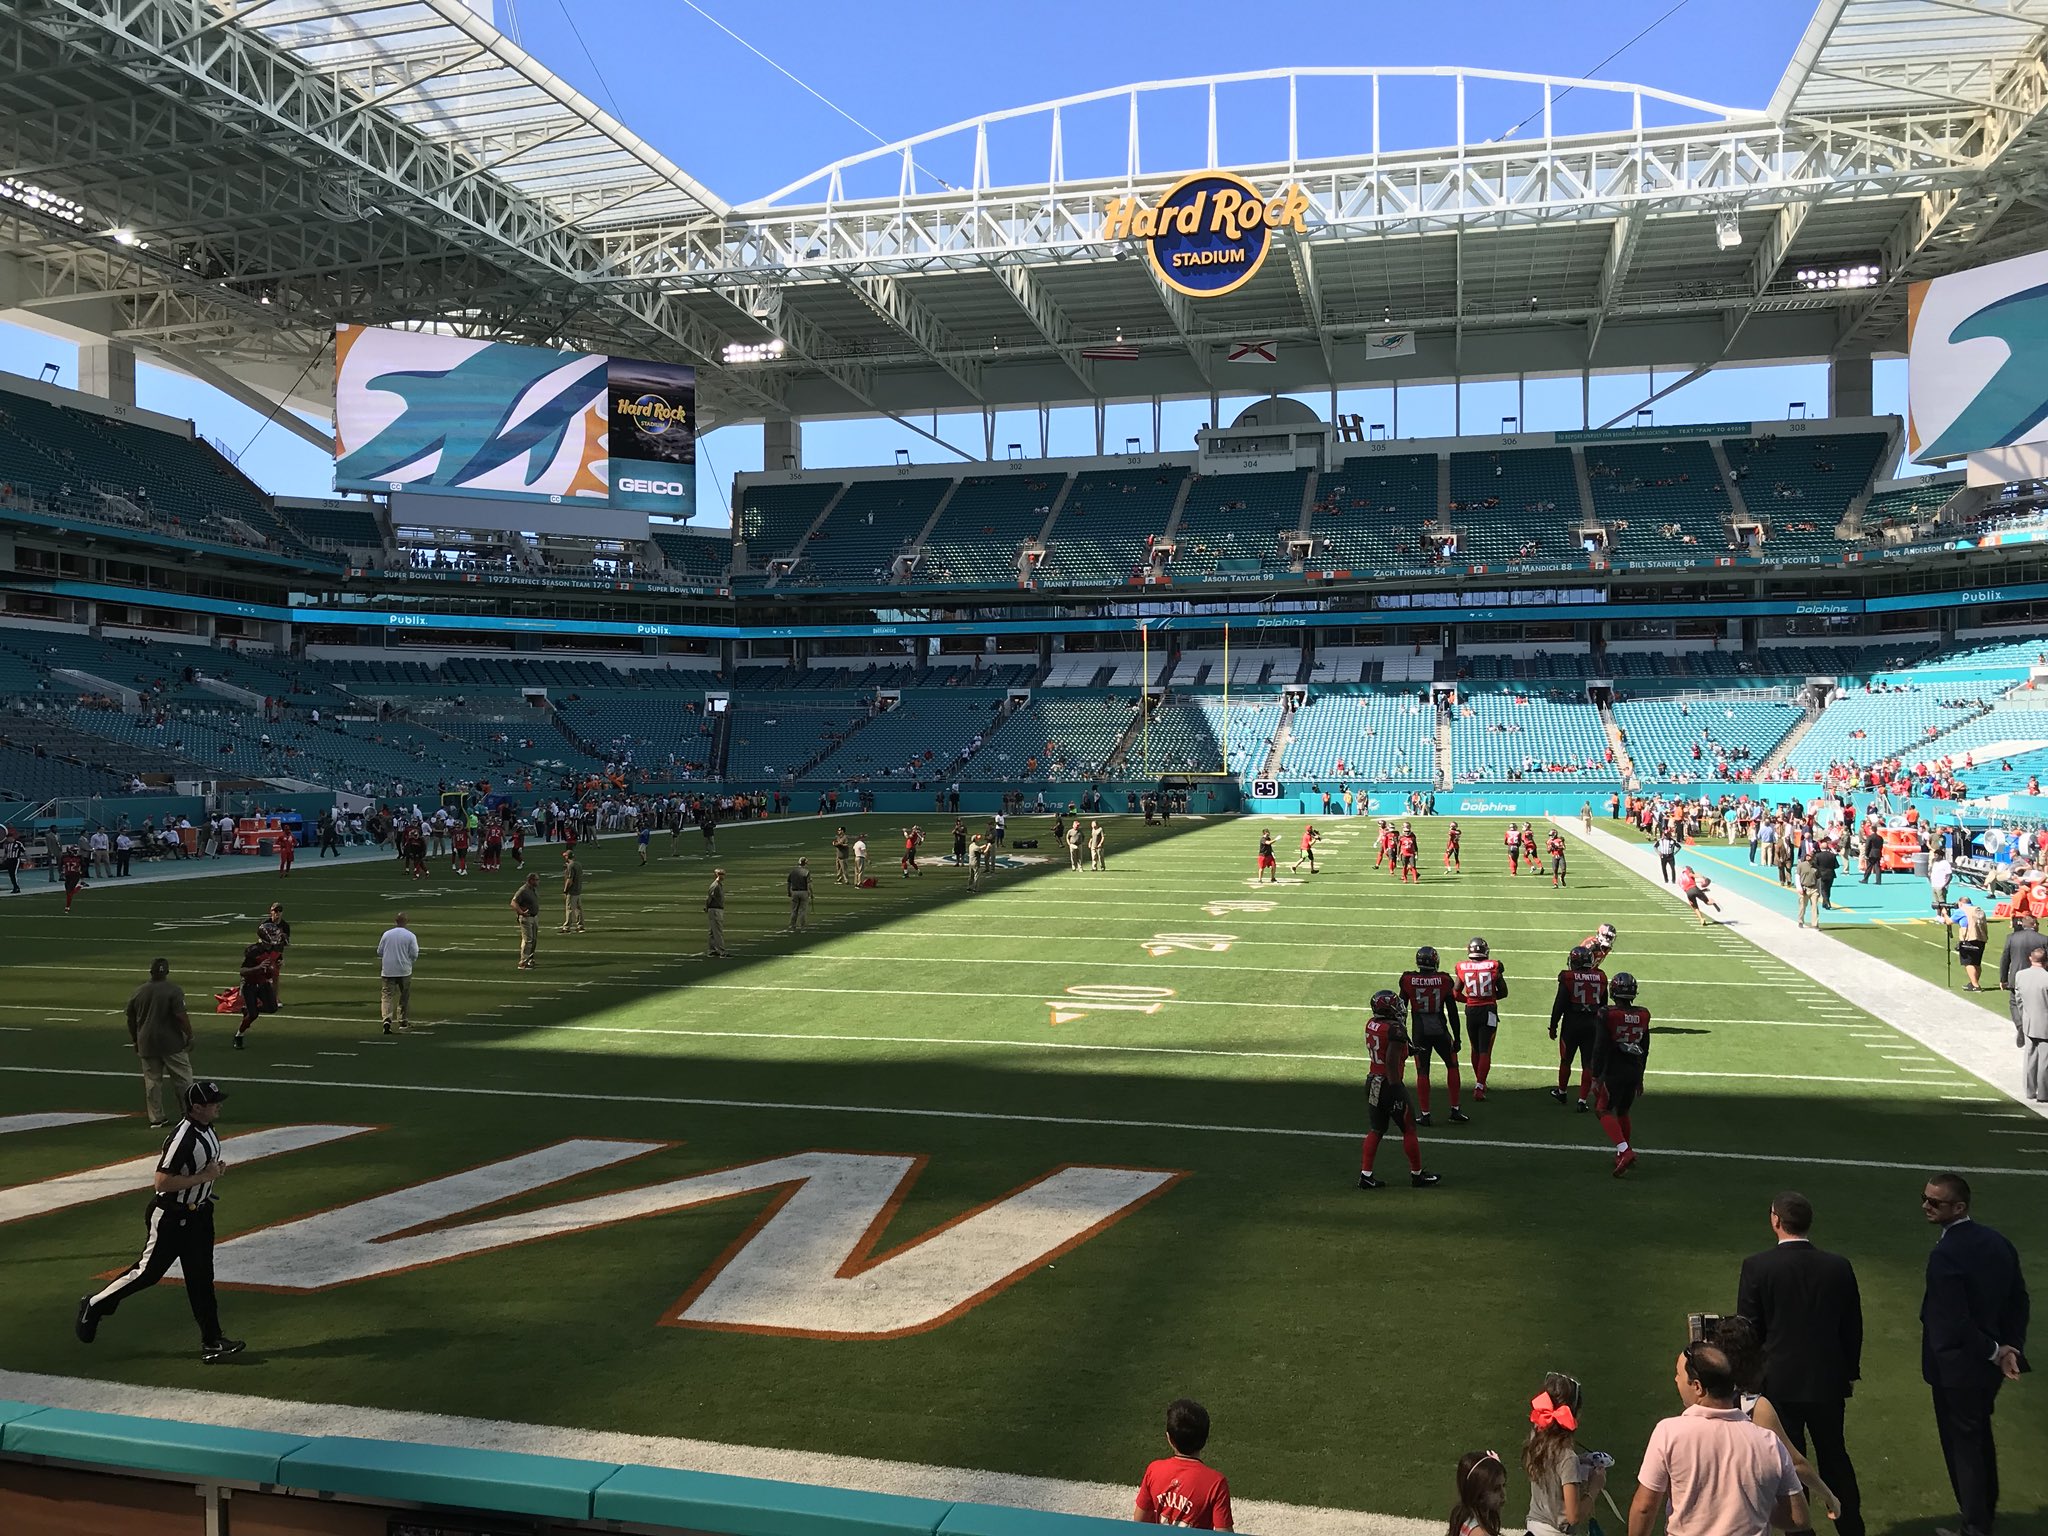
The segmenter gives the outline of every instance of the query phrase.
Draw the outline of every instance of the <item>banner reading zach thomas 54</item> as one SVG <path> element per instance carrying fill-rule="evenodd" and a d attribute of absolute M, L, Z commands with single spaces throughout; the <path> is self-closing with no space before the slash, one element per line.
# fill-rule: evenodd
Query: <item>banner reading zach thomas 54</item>
<path fill-rule="evenodd" d="M 337 489 L 375 491 L 396 489 L 565 502 L 588 500 L 682 519 L 694 515 L 695 369 L 686 366 L 574 353 L 422 332 L 343 326 L 337 328 L 335 482 Z"/>

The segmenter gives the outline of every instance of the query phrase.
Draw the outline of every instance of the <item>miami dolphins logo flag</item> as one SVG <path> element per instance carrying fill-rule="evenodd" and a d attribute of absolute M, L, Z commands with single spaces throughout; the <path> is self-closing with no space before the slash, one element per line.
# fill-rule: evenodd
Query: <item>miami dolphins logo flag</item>
<path fill-rule="evenodd" d="M 2048 251 L 1914 284 L 1909 295 L 1909 428 L 1912 457 L 1924 462 L 1945 462 L 1973 453 L 2048 440 Z"/>

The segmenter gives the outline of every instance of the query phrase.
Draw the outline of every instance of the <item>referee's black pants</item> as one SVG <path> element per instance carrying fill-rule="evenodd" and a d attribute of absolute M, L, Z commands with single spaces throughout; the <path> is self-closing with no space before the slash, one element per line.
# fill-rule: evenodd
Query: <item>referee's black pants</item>
<path fill-rule="evenodd" d="M 1673 854 L 1659 854 L 1660 873 L 1664 882 L 1668 884 L 1675 880 L 1676 870 L 1675 853 Z"/>
<path fill-rule="evenodd" d="M 88 1305 L 96 1318 L 113 1314 L 122 1301 L 150 1288 L 162 1280 L 174 1261 L 181 1264 L 186 1295 L 201 1334 L 202 1344 L 211 1345 L 221 1337 L 214 1283 L 214 1228 L 212 1203 L 190 1208 L 153 1200 L 147 1211 L 145 1242 L 133 1266 L 91 1298 Z"/>

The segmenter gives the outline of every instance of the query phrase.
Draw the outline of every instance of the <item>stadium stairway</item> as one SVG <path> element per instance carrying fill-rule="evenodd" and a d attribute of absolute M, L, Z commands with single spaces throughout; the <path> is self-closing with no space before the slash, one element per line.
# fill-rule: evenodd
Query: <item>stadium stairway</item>
<path fill-rule="evenodd" d="M 1280 721 L 1275 730 L 1270 749 L 1260 767 L 1258 777 L 1278 780 L 1287 748 L 1293 738 L 1293 719 L 1297 703 L 1297 695 L 1287 695 L 1284 702 Z"/>
<path fill-rule="evenodd" d="M 1820 711 L 1809 708 L 1804 717 L 1756 766 L 1753 777 L 1759 781 L 1767 779 L 1776 773 L 1784 762 L 1821 719 Z"/>
<path fill-rule="evenodd" d="M 1449 791 L 1455 786 L 1455 778 L 1452 765 L 1452 732 L 1450 716 L 1445 712 L 1439 709 L 1435 735 L 1435 758 L 1434 781 L 1438 790 Z"/>
<path fill-rule="evenodd" d="M 1598 703 L 1597 710 L 1615 758 L 1615 763 L 1625 785 L 1639 785 L 1641 781 L 1635 769 L 1632 757 L 1626 743 L 1625 735 L 1614 718 L 1610 706 L 1606 703 Z"/>

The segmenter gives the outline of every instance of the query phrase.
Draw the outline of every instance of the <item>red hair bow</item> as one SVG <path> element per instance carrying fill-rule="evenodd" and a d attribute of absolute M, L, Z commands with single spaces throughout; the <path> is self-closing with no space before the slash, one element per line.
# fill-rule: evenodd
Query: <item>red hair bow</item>
<path fill-rule="evenodd" d="M 1575 1431 L 1577 1427 L 1575 1414 L 1569 1404 L 1559 1403 L 1546 1392 L 1539 1392 L 1531 1401 L 1530 1422 L 1539 1429 L 1546 1429 L 1559 1425 L 1568 1431 Z"/>

